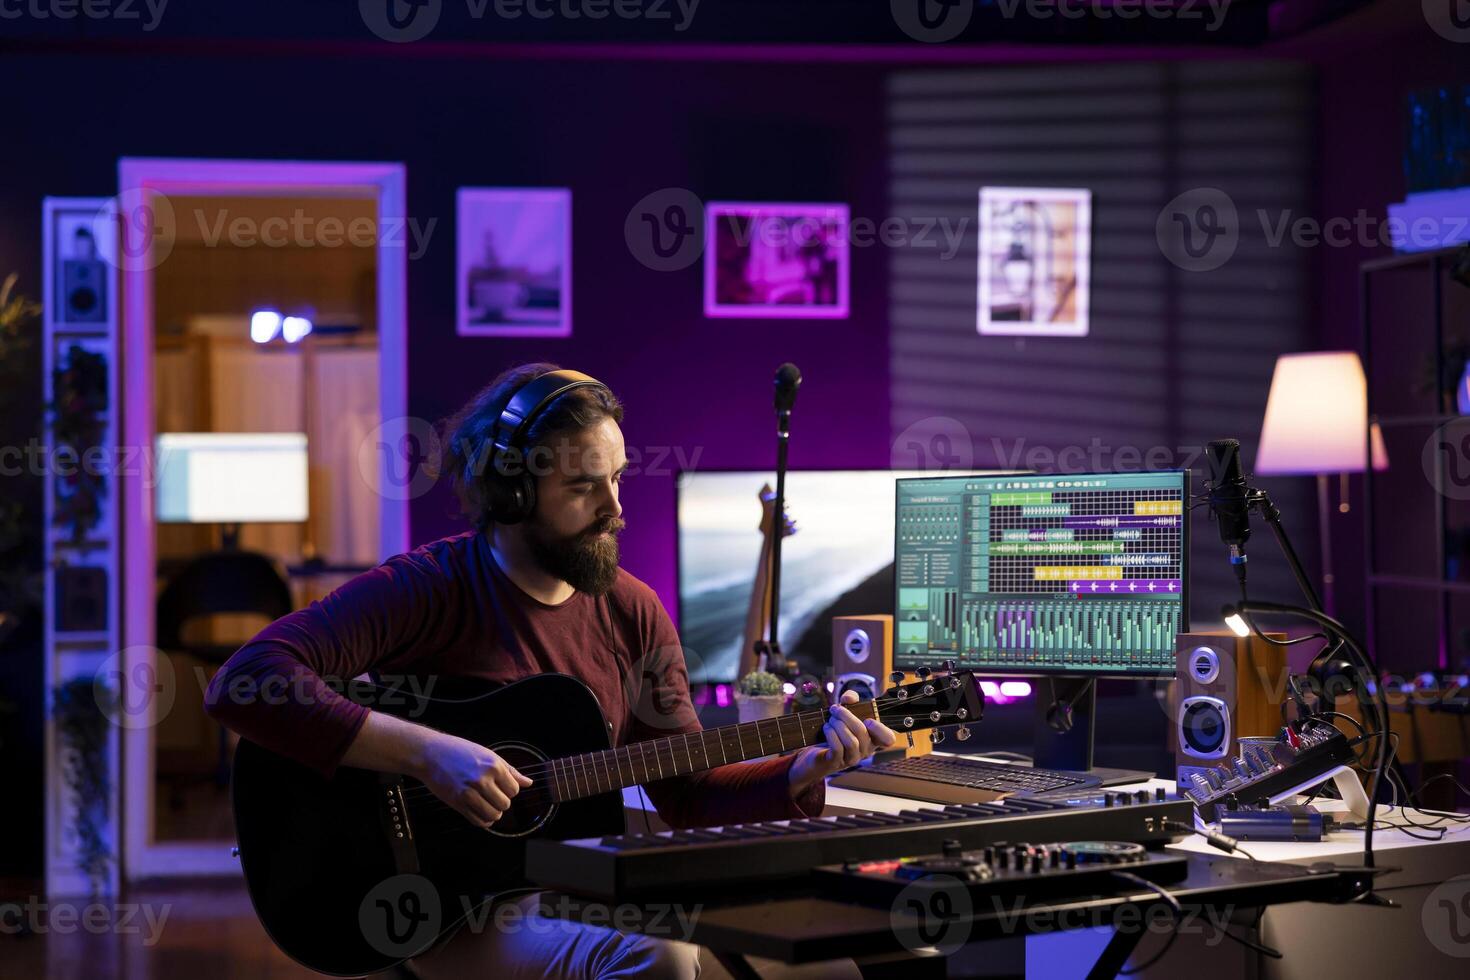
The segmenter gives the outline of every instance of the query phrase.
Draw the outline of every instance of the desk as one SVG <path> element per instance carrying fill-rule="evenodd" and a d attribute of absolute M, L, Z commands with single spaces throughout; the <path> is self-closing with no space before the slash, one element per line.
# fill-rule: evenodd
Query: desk
<path fill-rule="evenodd" d="M 1421 979 L 1464 974 L 1470 966 L 1470 923 L 1452 919 L 1466 890 L 1434 892 L 1447 879 L 1470 874 L 1470 824 L 1460 825 L 1441 842 L 1429 843 L 1381 825 L 1399 819 L 1399 811 L 1381 808 L 1374 842 L 1379 867 L 1397 869 L 1379 877 L 1377 892 L 1402 906 L 1396 909 L 1330 904 L 1285 897 L 1263 912 L 1259 940 L 1285 954 L 1281 961 L 1261 956 L 1205 930 L 1181 935 L 1162 962 L 1143 976 L 1174 976 L 1186 971 L 1192 980 L 1255 978 L 1291 980 L 1329 976 L 1413 976 Z M 889 914 L 808 896 L 782 897 L 706 908 L 693 941 L 713 948 L 793 962 L 807 962 L 835 955 L 859 956 L 896 948 Z M 1082 977 L 1109 945 L 1112 931 L 1104 928 L 1061 934 L 1031 934 L 1023 941 L 995 940 L 994 924 L 975 920 L 974 945 L 954 956 L 969 968 L 987 961 L 1022 963 L 1028 976 Z M 1350 865 L 1361 863 L 1362 832 L 1342 831 L 1316 844 L 1254 842 L 1245 846 L 1258 860 L 1306 867 L 1322 861 Z M 938 805 L 827 786 L 827 813 L 870 811 L 889 813 Z M 1170 849 L 1195 856 L 1203 863 L 1191 870 L 1192 882 L 1207 874 L 1244 874 L 1253 865 L 1243 857 L 1222 855 L 1197 836 L 1180 841 Z M 1157 779 L 1120 789 L 1173 789 L 1173 782 Z M 1142 945 L 1137 959 L 1147 959 L 1162 939 Z M 626 800 L 640 810 L 643 804 L 634 790 Z M 994 950 L 997 942 L 1010 944 L 1011 950 Z"/>

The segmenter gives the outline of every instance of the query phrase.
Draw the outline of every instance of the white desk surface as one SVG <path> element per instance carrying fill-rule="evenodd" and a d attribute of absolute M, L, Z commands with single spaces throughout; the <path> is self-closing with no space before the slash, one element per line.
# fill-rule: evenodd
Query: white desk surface
<path fill-rule="evenodd" d="M 1433 875 L 1438 865 L 1439 881 L 1448 874 L 1463 873 L 1470 865 L 1470 820 L 1462 824 L 1446 823 L 1447 832 L 1439 842 L 1416 839 L 1403 831 L 1387 828 L 1383 824 L 1401 822 L 1400 810 L 1379 806 L 1374 841 L 1378 864 L 1404 867 L 1408 879 L 1419 879 L 1424 872 Z M 1350 862 L 1362 853 L 1363 835 L 1361 831 L 1336 831 L 1320 842 L 1247 842 L 1243 846 L 1255 859 L 1303 864 L 1318 861 Z M 943 809 L 943 804 L 845 789 L 829 784 L 826 789 L 826 806 L 847 811 L 865 811 L 893 813 L 909 809 Z M 1238 855 L 1225 855 L 1198 835 L 1192 835 L 1172 845 L 1171 849 L 1217 856 L 1245 857 Z M 1145 789 L 1151 794 L 1159 786 L 1172 793 L 1176 786 L 1172 780 L 1154 778 L 1145 782 L 1109 787 L 1109 791 Z M 624 790 L 625 806 L 631 809 L 650 809 L 636 787 Z M 1442 866 L 1440 861 L 1451 858 L 1451 851 L 1436 850 L 1426 855 L 1428 848 L 1447 848 L 1453 850 L 1453 860 Z M 1415 813 L 1413 818 L 1422 823 L 1431 818 Z M 1404 849 L 1422 849 L 1411 857 Z"/>

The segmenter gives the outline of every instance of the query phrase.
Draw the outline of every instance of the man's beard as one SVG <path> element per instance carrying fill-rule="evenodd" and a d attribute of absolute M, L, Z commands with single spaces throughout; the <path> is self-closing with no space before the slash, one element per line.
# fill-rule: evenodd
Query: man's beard
<path fill-rule="evenodd" d="M 626 525 L 621 519 L 612 518 L 596 523 L 584 531 L 570 537 L 554 537 L 537 521 L 528 522 L 526 537 L 531 553 L 547 572 L 566 582 L 579 591 L 599 596 L 608 592 L 616 581 L 620 555 L 616 536 Z M 609 532 L 605 538 L 597 536 L 602 531 Z"/>

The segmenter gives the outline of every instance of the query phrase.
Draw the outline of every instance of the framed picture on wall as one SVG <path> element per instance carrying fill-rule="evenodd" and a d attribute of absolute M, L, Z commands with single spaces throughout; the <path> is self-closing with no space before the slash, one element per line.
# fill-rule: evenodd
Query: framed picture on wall
<path fill-rule="evenodd" d="M 571 258 L 571 190 L 563 188 L 459 188 L 457 195 L 457 334 L 467 336 L 568 337 L 572 332 Z"/>
<path fill-rule="evenodd" d="M 1089 332 L 1090 274 L 1091 190 L 1081 189 L 984 187 L 980 190 L 979 206 L 980 236 L 978 302 L 978 332 L 983 335 L 1010 335 L 1080 337 Z"/>
<path fill-rule="evenodd" d="M 849 208 L 846 204 L 710 202 L 706 207 L 704 307 L 706 317 L 847 318 L 849 311 Z"/>

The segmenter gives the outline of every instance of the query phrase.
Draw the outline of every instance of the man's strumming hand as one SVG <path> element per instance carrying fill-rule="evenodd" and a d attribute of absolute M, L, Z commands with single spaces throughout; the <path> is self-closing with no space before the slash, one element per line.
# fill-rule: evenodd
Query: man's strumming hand
<path fill-rule="evenodd" d="M 437 797 L 450 805 L 474 825 L 487 828 L 503 815 L 520 789 L 532 785 L 532 781 L 491 750 L 477 743 L 444 733 L 433 732 L 423 750 L 423 760 L 419 777 Z"/>

